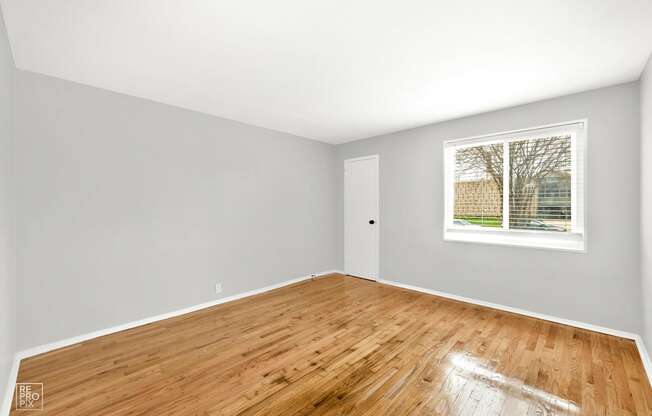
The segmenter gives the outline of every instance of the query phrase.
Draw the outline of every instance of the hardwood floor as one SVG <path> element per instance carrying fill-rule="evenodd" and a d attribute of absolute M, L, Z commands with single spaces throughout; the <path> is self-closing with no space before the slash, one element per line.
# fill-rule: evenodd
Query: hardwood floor
<path fill-rule="evenodd" d="M 20 365 L 19 382 L 44 382 L 44 411 L 36 414 L 60 415 L 464 415 L 652 415 L 652 392 L 635 346 L 632 341 L 340 275 L 332 275 L 92 340 L 25 360 Z M 14 411 L 12 415 L 30 414 Z"/>

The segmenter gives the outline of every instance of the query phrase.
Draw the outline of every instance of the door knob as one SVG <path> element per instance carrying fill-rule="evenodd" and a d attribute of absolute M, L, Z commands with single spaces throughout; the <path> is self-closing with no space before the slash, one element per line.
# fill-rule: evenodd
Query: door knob
<path fill-rule="evenodd" d="M 375 222 L 372 218 L 370 221 L 369 219 L 369 224 L 373 225 L 374 223 L 375 225 Z"/>

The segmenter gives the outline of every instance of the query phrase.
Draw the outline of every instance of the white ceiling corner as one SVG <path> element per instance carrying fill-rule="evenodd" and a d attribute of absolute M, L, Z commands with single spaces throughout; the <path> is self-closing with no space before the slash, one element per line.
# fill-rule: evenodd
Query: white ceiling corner
<path fill-rule="evenodd" d="M 317 0 L 311 1 L 97 0 L 1 0 L 16 64 L 24 69 L 331 143 L 340 143 L 434 122 L 638 79 L 652 49 L 652 1 L 648 0 L 553 0 L 439 1 Z"/>

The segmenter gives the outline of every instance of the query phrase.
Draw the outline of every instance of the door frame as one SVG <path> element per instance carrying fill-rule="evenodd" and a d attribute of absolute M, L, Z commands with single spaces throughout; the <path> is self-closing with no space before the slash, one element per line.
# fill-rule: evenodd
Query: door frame
<path fill-rule="evenodd" d="M 375 276 L 355 276 L 358 277 L 365 278 L 369 280 L 378 281 L 380 280 L 380 200 L 380 188 L 379 184 L 380 180 L 380 158 L 379 154 L 370 155 L 345 159 L 343 162 L 343 211 L 344 251 L 344 270 L 345 274 L 348 274 L 347 249 L 348 245 L 347 240 L 347 220 L 346 211 L 347 207 L 346 197 L 347 193 L 346 186 L 346 170 L 347 164 L 370 159 L 374 159 L 376 162 L 377 178 L 375 185 L 376 189 L 376 203 L 374 219 L 376 223 L 376 253 Z"/>

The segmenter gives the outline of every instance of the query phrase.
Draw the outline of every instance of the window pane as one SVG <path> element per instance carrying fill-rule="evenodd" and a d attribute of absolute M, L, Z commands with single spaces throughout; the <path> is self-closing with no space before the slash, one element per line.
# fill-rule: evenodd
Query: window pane
<path fill-rule="evenodd" d="M 456 164 L 455 169 L 454 198 L 454 225 L 470 228 L 487 227 L 502 227 L 503 191 L 503 143 L 494 144 L 457 149 L 455 154 Z"/>
<path fill-rule="evenodd" d="M 509 147 L 510 164 L 509 193 L 510 203 L 509 224 L 511 229 L 534 230 L 538 231 L 561 232 L 570 231 L 571 221 L 571 135 L 565 135 L 510 142 Z"/>

